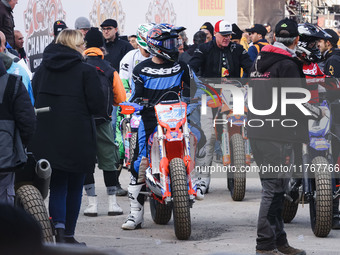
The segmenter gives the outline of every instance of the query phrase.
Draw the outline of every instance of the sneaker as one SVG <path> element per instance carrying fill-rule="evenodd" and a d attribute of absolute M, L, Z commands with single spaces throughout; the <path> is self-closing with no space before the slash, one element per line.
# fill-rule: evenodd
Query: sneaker
<path fill-rule="evenodd" d="M 284 253 L 282 253 L 279 251 L 277 250 L 279 249 L 267 250 L 260 250 L 256 249 L 256 255 L 266 254 L 267 255 L 284 255 Z"/>
<path fill-rule="evenodd" d="M 286 255 L 306 255 L 306 252 L 305 251 L 301 249 L 297 249 L 293 247 L 292 247 L 288 244 L 284 244 L 286 245 L 280 246 L 279 245 L 278 250 L 282 253 Z"/>

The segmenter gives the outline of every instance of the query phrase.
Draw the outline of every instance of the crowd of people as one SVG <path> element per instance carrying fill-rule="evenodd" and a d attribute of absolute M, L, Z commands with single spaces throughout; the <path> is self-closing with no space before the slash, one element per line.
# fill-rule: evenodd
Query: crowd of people
<path fill-rule="evenodd" d="M 49 203 L 49 213 L 55 226 L 57 242 L 84 245 L 74 238 L 77 221 L 80 210 L 83 190 L 87 193 L 88 203 L 83 215 L 95 217 L 98 213 L 94 174 L 96 164 L 102 170 L 108 197 L 108 216 L 120 215 L 124 212 L 117 202 L 116 196 L 129 194 L 130 212 L 121 229 L 132 230 L 143 227 L 144 202 L 146 198 L 145 171 L 148 164 L 148 153 L 147 140 L 157 125 L 154 109 L 144 109 L 138 131 L 138 141 L 131 164 L 131 180 L 127 191 L 121 187 L 119 180 L 124 158 L 124 146 L 119 123 L 123 117 L 116 106 L 127 100 L 135 101 L 141 98 L 148 99 L 151 104 L 161 99 L 165 100 L 176 99 L 174 94 L 163 95 L 170 90 L 180 95 L 183 101 L 190 103 L 190 91 L 196 91 L 195 97 L 202 96 L 204 86 L 198 78 L 265 78 L 269 80 L 279 78 L 299 78 L 299 82 L 294 84 L 269 82 L 252 83 L 254 105 L 258 109 L 267 109 L 271 107 L 272 88 L 276 86 L 306 88 L 311 92 L 312 98 L 319 98 L 319 92 L 326 92 L 327 99 L 332 102 L 340 99 L 339 83 L 336 79 L 340 74 L 340 51 L 337 46 L 340 37 L 334 30 L 321 28 L 308 23 L 298 24 L 290 19 L 283 19 L 272 28 L 269 24 L 257 24 L 242 31 L 237 25 L 221 19 L 213 25 L 208 22 L 199 27 L 193 38 L 194 45 L 189 45 L 184 28 L 165 23 L 161 24 L 148 23 L 139 25 L 136 34 L 125 39 L 119 35 L 117 20 L 105 19 L 99 28 L 92 27 L 87 17 L 79 17 L 75 22 L 74 29 L 70 29 L 62 19 L 55 22 L 53 28 L 55 38 L 44 50 L 42 63 L 32 77 L 19 61 L 27 62 L 21 31 L 14 30 L 14 20 L 11 13 L 16 4 L 17 0 L 0 0 L 0 7 L 0 42 L 0 125 L 5 128 L 0 131 L 0 136 L 6 143 L 0 143 L 0 202 L 14 204 L 14 172 L 22 168 L 23 164 L 6 164 L 13 161 L 13 132 L 18 128 L 23 145 L 33 152 L 36 158 L 45 158 L 50 162 L 52 169 Z M 291 247 L 288 242 L 281 215 L 289 178 L 278 175 L 269 177 L 261 174 L 262 194 L 258 220 L 256 254 L 305 254 L 305 251 Z M 261 128 L 248 127 L 248 135 L 255 161 L 259 165 L 297 164 L 286 160 L 294 153 L 297 163 L 301 158 L 301 144 L 309 142 L 307 119 L 297 108 L 289 108 L 286 116 L 299 119 L 298 125 L 291 129 L 265 126 Z M 194 122 L 206 137 L 205 152 L 195 163 L 200 166 L 212 165 L 214 154 L 219 154 L 218 143 L 212 130 L 216 110 L 208 108 L 206 116 L 201 119 L 199 106 L 191 110 L 190 120 Z M 210 172 L 198 172 L 195 177 L 197 186 L 197 199 L 203 199 L 210 185 Z M 333 200 L 333 229 L 340 229 L 339 200 Z M 333 145 L 333 163 L 339 163 L 340 142 L 334 138 Z M 310 106 L 311 102 L 304 104 L 312 113 L 311 118 L 320 119 L 323 113 L 319 108 Z M 34 108 L 51 107 L 51 112 L 35 116 Z M 266 117 L 249 112 L 248 119 L 262 119 Z M 269 118 L 281 120 L 283 116 L 275 111 Z"/>

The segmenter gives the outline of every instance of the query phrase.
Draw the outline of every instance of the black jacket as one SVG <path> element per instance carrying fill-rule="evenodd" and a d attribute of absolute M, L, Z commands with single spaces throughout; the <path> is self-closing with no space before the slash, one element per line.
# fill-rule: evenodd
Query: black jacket
<path fill-rule="evenodd" d="M 196 73 L 200 72 L 200 76 L 208 78 L 217 78 L 221 77 L 222 61 L 222 53 L 225 52 L 227 56 L 228 64 L 229 62 L 230 67 L 229 71 L 230 75 L 229 77 L 238 78 L 240 77 L 241 67 L 244 69 L 245 73 L 249 74 L 252 63 L 247 52 L 242 46 L 232 42 L 226 48 L 222 49 L 217 46 L 215 40 L 210 41 L 210 42 L 199 45 L 189 63 L 189 64 L 194 71 Z"/>
<path fill-rule="evenodd" d="M 296 88 L 294 87 L 306 88 L 305 77 L 302 70 L 302 63 L 291 56 L 288 52 L 274 46 L 268 45 L 260 52 L 252 68 L 250 86 L 253 90 L 252 100 L 254 108 L 258 110 L 266 110 L 270 109 L 273 103 L 273 88 L 278 87 L 278 94 L 277 107 L 273 114 L 263 116 L 254 114 L 250 110 L 248 113 L 248 121 L 252 121 L 256 125 L 260 125 L 261 120 L 265 124 L 261 127 L 253 127 L 248 125 L 248 137 L 251 138 L 266 140 L 289 143 L 296 142 L 309 142 L 308 131 L 308 126 L 307 117 L 294 105 L 288 105 L 286 115 L 282 115 L 281 110 L 281 88 L 285 87 Z M 297 127 L 285 127 L 280 123 L 287 119 L 294 119 L 297 123 Z M 287 98 L 299 98 L 302 94 L 289 93 Z M 284 122 L 285 125 L 293 126 L 294 122 Z M 273 128 L 270 119 L 276 119 Z"/>
<path fill-rule="evenodd" d="M 325 56 L 325 60 L 324 71 L 325 74 L 330 76 L 340 78 L 340 49 L 337 49 L 333 48 L 327 52 Z"/>
<path fill-rule="evenodd" d="M 34 109 L 31 102 L 29 95 L 23 83 L 21 81 L 17 92 L 15 98 L 13 98 L 15 83 L 18 77 L 14 75 L 10 75 L 7 84 L 0 84 L 0 86 L 6 86 L 4 93 L 4 97 L 2 103 L 0 103 L 0 120 L 14 120 L 17 128 L 19 129 L 21 138 L 24 145 L 27 145 L 32 137 L 35 130 L 35 116 Z M 7 73 L 5 68 L 1 59 L 0 60 L 0 78 Z"/>
<path fill-rule="evenodd" d="M 119 70 L 119 65 L 121 60 L 125 55 L 129 51 L 134 49 L 132 45 L 127 41 L 121 39 L 116 36 L 116 39 L 112 42 L 106 42 L 105 46 L 108 53 L 109 54 L 105 55 L 105 60 L 109 61 L 113 67 L 117 70 Z"/>
<path fill-rule="evenodd" d="M 42 113 L 37 116 L 37 130 L 32 145 L 34 154 L 38 158 L 46 158 L 51 164 L 52 169 L 56 169 L 70 172 L 87 173 L 92 173 L 95 166 L 96 149 L 96 133 L 95 126 L 92 115 L 97 114 L 101 111 L 104 106 L 103 101 L 104 96 L 103 93 L 97 84 L 100 82 L 95 68 L 83 62 L 81 54 L 75 50 L 59 44 L 50 44 L 45 50 L 43 54 L 43 60 L 35 74 L 33 80 L 33 89 L 36 100 L 35 105 L 36 108 L 51 106 L 51 111 L 47 113 Z"/>
<path fill-rule="evenodd" d="M 0 31 L 1 31 L 5 34 L 7 42 L 14 48 L 15 44 L 14 27 L 15 27 L 14 23 L 14 19 L 12 14 L 12 10 L 11 8 L 6 6 L 0 1 Z"/>
<path fill-rule="evenodd" d="M 193 56 L 195 51 L 198 46 L 198 44 L 192 44 L 194 45 L 190 45 L 186 51 L 179 56 L 179 61 L 183 61 L 184 62 L 187 64 L 188 64 Z"/>

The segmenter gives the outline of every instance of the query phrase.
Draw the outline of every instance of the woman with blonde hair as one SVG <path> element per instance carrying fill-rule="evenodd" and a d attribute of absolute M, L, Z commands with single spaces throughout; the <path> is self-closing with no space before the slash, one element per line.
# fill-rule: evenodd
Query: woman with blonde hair
<path fill-rule="evenodd" d="M 43 60 L 33 78 L 33 87 L 36 108 L 51 107 L 50 112 L 37 116 L 37 129 L 32 145 L 32 149 L 37 159 L 45 158 L 51 163 L 52 171 L 49 202 L 49 212 L 57 231 L 56 242 L 79 244 L 74 238 L 75 229 L 81 204 L 83 183 L 87 173 L 93 173 L 96 154 L 96 138 L 94 121 L 92 116 L 99 113 L 104 107 L 104 96 L 99 86 L 100 81 L 95 68 L 83 62 L 82 52 L 84 48 L 84 43 L 82 33 L 75 30 L 65 29 L 58 36 L 55 44 L 50 44 L 43 53 Z"/>

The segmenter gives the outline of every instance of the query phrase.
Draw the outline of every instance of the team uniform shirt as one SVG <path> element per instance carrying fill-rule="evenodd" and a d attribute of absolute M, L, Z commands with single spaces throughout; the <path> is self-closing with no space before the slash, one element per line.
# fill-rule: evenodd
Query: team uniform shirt
<path fill-rule="evenodd" d="M 310 103 L 318 103 L 319 101 L 319 92 L 324 92 L 326 91 L 324 87 L 322 86 L 325 82 L 326 75 L 322 72 L 317 63 L 311 63 L 309 64 L 304 64 L 303 67 L 303 73 L 305 74 L 306 78 L 307 88 L 311 93 L 311 98 Z"/>
<path fill-rule="evenodd" d="M 120 77 L 123 82 L 126 91 L 129 95 L 127 98 L 131 95 L 131 91 L 134 91 L 134 87 L 132 87 L 132 74 L 133 70 L 138 64 L 152 56 L 148 57 L 143 56 L 139 49 L 134 49 L 136 50 L 129 51 L 123 58 L 120 63 L 120 67 L 119 74 Z"/>

